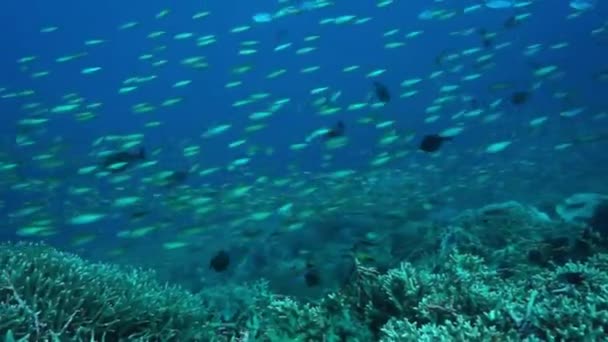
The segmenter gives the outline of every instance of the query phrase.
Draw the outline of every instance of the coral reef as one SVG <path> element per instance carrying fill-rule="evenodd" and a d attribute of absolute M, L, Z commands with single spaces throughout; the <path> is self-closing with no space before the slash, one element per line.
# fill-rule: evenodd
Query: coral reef
<path fill-rule="evenodd" d="M 398 341 L 545 341 L 601 340 L 608 329 L 608 255 L 599 240 L 579 225 L 553 221 L 535 209 L 515 202 L 507 202 L 465 212 L 452 220 L 442 237 L 429 238 L 427 247 L 435 249 L 428 257 L 402 261 L 399 266 L 383 272 L 356 259 L 341 288 L 318 300 L 308 301 L 272 293 L 265 282 L 238 286 L 208 287 L 195 295 L 176 287 L 158 284 L 152 273 L 87 262 L 74 255 L 63 253 L 44 245 L 0 245 L 0 334 L 8 340 L 59 340 L 116 341 L 125 340 L 160 341 Z M 579 253 L 582 242 L 586 253 Z M 595 220 L 603 222 L 602 213 Z"/>
<path fill-rule="evenodd" d="M 574 223 L 587 223 L 594 215 L 597 208 L 603 205 L 608 205 L 608 195 L 593 193 L 578 193 L 570 196 L 556 205 L 555 210 L 561 219 L 567 222 Z"/>
<path fill-rule="evenodd" d="M 110 265 L 89 263 L 74 255 L 60 252 L 48 246 L 23 244 L 11 245 L 0 245 L 0 332 L 20 338 L 24 337 L 33 341 L 99 340 L 114 341 L 122 339 L 137 340 L 194 340 L 206 326 L 210 312 L 204 309 L 197 297 L 177 287 L 164 285 L 157 282 L 152 273 L 133 269 L 123 269 Z"/>

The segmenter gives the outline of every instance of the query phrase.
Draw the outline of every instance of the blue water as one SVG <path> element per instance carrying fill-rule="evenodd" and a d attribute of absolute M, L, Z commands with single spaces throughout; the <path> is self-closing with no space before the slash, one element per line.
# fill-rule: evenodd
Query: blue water
<path fill-rule="evenodd" d="M 107 184 L 74 176 L 79 168 L 97 163 L 90 144 L 103 135 L 145 133 L 144 145 L 148 151 L 163 150 L 155 159 L 166 169 L 184 169 L 198 163 L 203 168 L 225 165 L 246 155 L 243 149 L 227 149 L 227 143 L 247 137 L 249 144 L 274 150 L 272 154 L 257 153 L 242 172 L 223 171 L 203 179 L 192 177 L 188 185 L 195 189 L 203 184 L 248 184 L 260 176 L 278 177 L 292 175 L 292 168 L 313 174 L 346 169 L 368 172 L 371 158 L 383 150 L 403 149 L 414 152 L 385 166 L 389 168 L 411 171 L 440 187 L 473 177 L 472 170 L 488 169 L 497 186 L 479 195 L 460 193 L 472 203 L 459 202 L 457 207 L 470 207 L 495 200 L 540 198 L 516 177 L 518 169 L 527 181 L 531 175 L 541 175 L 536 188 L 565 195 L 574 192 L 600 192 L 608 190 L 604 178 L 608 171 L 607 141 L 576 145 L 564 151 L 556 151 L 554 147 L 586 135 L 608 135 L 607 119 L 593 118 L 608 110 L 608 82 L 598 82 L 592 75 L 607 68 L 608 33 L 592 36 L 590 32 L 606 24 L 608 4 L 602 2 L 576 19 L 565 19 L 573 12 L 564 1 L 536 1 L 525 9 L 483 10 L 464 15 L 462 9 L 479 1 L 397 1 L 386 8 L 378 8 L 374 1 L 336 1 L 336 5 L 257 24 L 250 19 L 255 13 L 279 9 L 276 1 L 197 1 L 169 4 L 160 1 L 130 2 L 111 0 L 99 2 L 34 0 L 26 2 L 6 2 L 0 5 L 0 86 L 12 91 L 31 89 L 36 93 L 32 97 L 0 100 L 0 130 L 2 149 L 13 162 L 20 162 L 22 180 L 38 179 L 59 184 L 47 199 L 53 214 L 60 218 L 98 198 L 74 198 L 66 194 L 69 186 L 99 186 L 100 193 L 111 192 Z M 381 148 L 376 144 L 382 133 L 371 125 L 359 125 L 356 121 L 371 111 L 343 112 L 333 116 L 317 116 L 310 90 L 323 85 L 342 92 L 337 104 L 345 107 L 352 102 L 365 102 L 372 90 L 372 81 L 363 75 L 376 69 L 388 69 L 378 79 L 392 91 L 393 100 L 375 114 L 379 121 L 394 120 L 397 135 L 416 134 L 414 140 L 398 148 Z M 444 84 L 461 84 L 460 94 L 472 96 L 486 109 L 496 99 L 506 99 L 498 110 L 504 113 L 497 121 L 465 120 L 465 131 L 444 147 L 443 154 L 437 157 L 415 152 L 418 140 L 425 134 L 437 133 L 456 124 L 448 118 L 467 106 L 459 100 L 447 106 L 437 123 L 424 124 L 425 110 L 438 95 L 438 88 Z M 27 147 L 16 146 L 17 121 L 24 117 L 23 104 L 35 101 L 48 108 L 63 104 L 62 95 L 76 93 L 87 101 L 103 103 L 96 119 L 80 123 L 68 115 L 54 115 L 44 130 L 26 133 L 37 143 Z M 480 35 L 450 36 L 449 32 L 471 29 L 497 32 L 494 45 L 506 42 L 513 44 L 500 50 L 486 49 L 479 54 L 493 52 L 496 67 L 481 71 L 483 78 L 469 83 L 459 81 L 462 76 L 475 72 L 470 58 L 464 60 L 464 70 L 433 80 L 425 79 L 438 68 L 435 58 L 441 53 L 481 47 Z M 288 146 L 302 142 L 310 132 L 320 127 L 333 125 L 338 119 L 346 122 L 349 145 L 332 153 L 333 159 L 328 167 L 323 164 L 324 146 L 316 143 L 304 151 L 294 152 Z M 251 134 L 243 134 L 250 113 L 266 109 L 267 101 L 236 109 L 231 104 L 256 92 L 271 92 L 272 99 L 291 98 L 291 102 L 269 120 L 267 129 Z M 563 77 L 542 83 L 525 106 L 510 105 L 507 98 L 513 90 L 531 90 L 537 80 L 533 75 L 534 66 L 556 65 Z M 4 216 L 39 200 L 35 194 L 3 188 Z M 64 166 L 46 171 L 29 162 L 32 156 L 44 153 L 54 144 L 61 144 Z M 93 229 L 98 235 L 93 251 L 114 242 L 116 232 L 129 223 L 117 214 L 112 224 L 104 223 Z M 400 36 L 412 31 L 425 31 L 420 37 L 406 40 L 406 47 L 385 50 L 383 32 L 398 28 Z M 156 105 L 171 97 L 184 97 L 183 103 L 147 114 L 131 114 L 131 106 L 145 101 Z M 155 74 L 158 79 L 125 96 L 117 94 L 122 81 L 130 77 Z M 417 14 L 428 8 L 454 9 L 458 15 L 446 21 L 420 21 Z M 400 84 L 404 79 L 424 77 L 419 94 L 409 99 L 398 99 Z M 175 41 L 173 35 L 191 31 L 197 36 L 216 34 L 217 42 L 209 47 L 197 47 L 193 40 Z M 319 25 L 321 19 L 343 15 L 373 18 L 367 24 Z M 160 207 L 151 220 L 164 218 L 176 226 L 192 224 L 191 220 Z M 243 86 L 226 90 L 223 85 L 237 79 L 230 70 L 246 63 L 255 68 L 240 78 Z M 210 67 L 199 71 L 179 65 L 182 58 L 204 55 Z M 211 139 L 201 139 L 202 132 L 223 122 L 234 125 L 227 134 Z M 493 155 L 482 153 L 486 144 L 512 139 L 513 143 L 506 151 Z M 259 40 L 257 55 L 239 56 L 239 43 L 246 40 Z M 317 50 L 307 55 L 296 55 L 294 50 L 308 45 L 302 39 L 318 34 Z M 515 14 L 529 12 L 533 15 L 511 30 L 503 28 L 504 21 Z M 137 58 L 148 52 L 169 62 L 158 69 Z M 20 222 L 6 220 L 0 235 L 7 239 L 19 239 L 13 234 Z M 64 237 L 72 237 L 74 228 L 57 223 L 59 234 L 51 238 L 60 246 Z M 87 51 L 88 56 L 63 64 L 53 62 L 57 57 Z M 200 145 L 201 155 L 190 159 L 183 157 L 182 149 L 189 145 Z M 530 129 L 529 120 L 546 115 L 551 119 L 539 129 Z M 16 60 L 31 54 L 39 57 L 24 71 Z M 584 106 L 584 113 L 572 118 L 559 117 L 560 112 Z M 526 58 L 522 51 L 534 44 L 542 44 L 543 51 Z M 489 86 L 502 82 L 514 85 L 506 91 L 488 91 Z M 81 75 L 81 69 L 98 65 L 104 69 L 92 75 Z M 282 68 L 289 71 L 278 79 L 266 79 L 265 75 Z M 156 190 L 143 189 L 141 184 L 130 182 L 138 194 L 152 195 Z M 294 42 L 290 50 L 277 53 L 272 48 L 284 42 Z M 101 39 L 108 41 L 100 46 L 84 47 L 84 40 Z M 188 87 L 175 89 L 170 86 L 185 78 L 194 81 Z M 320 72 L 301 75 L 300 68 L 319 65 Z M 143 124 L 153 119 L 164 122 L 160 128 L 143 128 Z M 244 33 L 229 33 L 232 28 L 247 24 L 253 27 Z M 31 72 L 51 70 L 48 77 L 31 79 Z M 153 31 L 166 31 L 165 36 L 155 40 L 145 38 Z M 192 21 L 192 14 L 209 10 L 209 17 Z M 132 29 L 118 30 L 119 26 L 132 21 L 140 23 Z M 155 20 L 155 15 L 167 7 L 172 11 L 164 18 Z M 59 31 L 43 34 L 39 29 L 58 25 Z M 343 67 L 361 65 L 357 72 L 343 73 Z M 435 165 L 441 171 L 425 174 L 428 165 Z M 568 99 L 555 99 L 555 92 L 567 92 Z M 567 42 L 564 49 L 549 49 L 550 45 Z M 153 52 L 160 44 L 166 47 L 162 52 Z M 138 244 L 145 246 L 155 241 L 141 240 Z M 511 171 L 501 177 L 504 167 Z"/>

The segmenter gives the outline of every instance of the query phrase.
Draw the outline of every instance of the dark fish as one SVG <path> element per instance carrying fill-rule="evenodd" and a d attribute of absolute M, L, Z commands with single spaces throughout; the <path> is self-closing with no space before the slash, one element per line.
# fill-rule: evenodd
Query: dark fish
<path fill-rule="evenodd" d="M 169 187 L 173 187 L 180 184 L 184 183 L 188 178 L 189 173 L 186 171 L 173 171 L 172 173 L 168 175 L 163 178 L 163 182 L 164 186 Z"/>
<path fill-rule="evenodd" d="M 545 263 L 545 259 L 541 251 L 537 249 L 533 249 L 528 251 L 527 255 L 527 259 L 530 263 L 538 265 L 542 265 Z"/>
<path fill-rule="evenodd" d="M 513 93 L 512 94 L 510 98 L 510 102 L 515 105 L 522 105 L 528 102 L 531 96 L 531 93 L 527 91 L 517 91 Z"/>
<path fill-rule="evenodd" d="M 321 281 L 320 275 L 316 269 L 308 269 L 304 275 L 305 282 L 308 287 L 314 287 L 320 285 Z"/>
<path fill-rule="evenodd" d="M 574 285 L 580 285 L 586 281 L 585 273 L 578 271 L 572 271 L 570 272 L 565 272 L 558 275 L 558 279 L 559 278 L 564 282 Z"/>
<path fill-rule="evenodd" d="M 318 286 L 321 282 L 321 278 L 317 268 L 312 261 L 311 262 L 310 260 L 306 262 L 306 271 L 304 274 L 304 278 L 305 282 L 308 287 L 313 287 Z"/>
<path fill-rule="evenodd" d="M 571 141 L 571 143 L 576 144 L 593 143 L 598 142 L 608 141 L 608 133 L 600 133 L 602 134 L 585 135 L 579 136 L 575 138 Z"/>
<path fill-rule="evenodd" d="M 481 106 L 479 102 L 476 98 L 471 98 L 468 102 L 469 107 L 473 110 L 476 110 L 480 108 Z"/>
<path fill-rule="evenodd" d="M 210 260 L 209 267 L 212 269 L 217 272 L 221 272 L 226 271 L 230 264 L 230 258 L 229 254 L 225 251 L 221 250 Z"/>
<path fill-rule="evenodd" d="M 454 138 L 448 137 L 443 137 L 436 134 L 431 134 L 433 135 L 428 135 L 424 136 L 419 146 L 420 150 L 425 152 L 430 153 L 438 151 L 441 147 L 444 141 L 449 141 Z"/>
<path fill-rule="evenodd" d="M 482 41 L 482 46 L 485 48 L 491 48 L 494 44 L 492 39 L 494 35 L 486 30 L 485 28 L 481 28 L 478 32 L 480 34 Z"/>
<path fill-rule="evenodd" d="M 503 22 L 503 28 L 507 29 L 511 29 L 517 27 L 519 24 L 520 23 L 517 17 L 517 15 L 512 15 Z"/>
<path fill-rule="evenodd" d="M 141 147 L 138 152 L 134 153 L 126 151 L 117 152 L 109 155 L 104 158 L 101 163 L 101 167 L 111 172 L 121 172 L 126 170 L 131 167 L 138 162 L 146 159 L 145 149 Z M 122 165 L 115 166 L 120 163 Z"/>
<path fill-rule="evenodd" d="M 329 130 L 323 137 L 327 140 L 329 140 L 343 136 L 345 132 L 345 124 L 341 120 L 336 123 L 334 127 Z"/>
<path fill-rule="evenodd" d="M 482 46 L 487 49 L 492 48 L 494 44 L 493 40 L 491 38 L 487 37 L 483 37 L 482 40 Z"/>
<path fill-rule="evenodd" d="M 130 214 L 130 217 L 135 219 L 136 218 L 140 218 L 146 216 L 148 213 L 148 211 L 142 210 L 138 211 L 136 211 Z"/>
<path fill-rule="evenodd" d="M 438 67 L 451 72 L 459 68 L 459 64 L 460 58 L 459 54 L 450 50 L 442 50 L 435 58 L 435 63 Z"/>
<path fill-rule="evenodd" d="M 380 102 L 385 103 L 386 103 L 390 102 L 391 98 L 390 92 L 386 86 L 379 82 L 375 81 L 373 84 L 376 97 Z"/>

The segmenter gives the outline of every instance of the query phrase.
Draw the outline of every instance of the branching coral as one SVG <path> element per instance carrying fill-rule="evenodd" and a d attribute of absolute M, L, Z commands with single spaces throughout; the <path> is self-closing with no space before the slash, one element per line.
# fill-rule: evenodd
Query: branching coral
<path fill-rule="evenodd" d="M 211 315 L 202 305 L 199 298 L 177 287 L 163 285 L 155 281 L 153 274 L 139 270 L 127 270 L 104 264 L 88 263 L 76 256 L 41 245 L 0 245 L 0 335 L 10 333 L 16 338 L 27 337 L 32 340 L 53 340 L 104 339 L 109 340 L 144 339 L 181 340 L 196 339 L 204 329 Z"/>
<path fill-rule="evenodd" d="M 482 341 L 601 340 L 608 328 L 608 254 L 599 253 L 584 259 L 534 265 L 527 263 L 527 248 L 551 230 L 553 223 L 542 219 L 529 223 L 537 214 L 522 207 L 510 204 L 486 208 L 471 216 L 460 217 L 455 226 L 467 230 L 454 247 L 446 250 L 434 262 L 402 262 L 398 267 L 382 272 L 356 262 L 348 279 L 339 290 L 316 302 L 301 302 L 294 298 L 272 294 L 265 283 L 205 289 L 195 296 L 176 287 L 159 284 L 149 272 L 86 262 L 76 256 L 39 245 L 0 245 L 0 336 L 8 340 L 69 340 L 236 341 L 460 341 L 469 340 Z M 503 263 L 506 258 L 518 276 L 504 276 Z M 522 228 L 540 230 L 524 234 Z M 491 248 L 498 248 L 501 253 L 493 253 Z"/>

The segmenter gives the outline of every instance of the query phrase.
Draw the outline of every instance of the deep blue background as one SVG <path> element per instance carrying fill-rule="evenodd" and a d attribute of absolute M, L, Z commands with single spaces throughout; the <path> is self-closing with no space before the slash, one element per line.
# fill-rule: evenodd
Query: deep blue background
<path fill-rule="evenodd" d="M 50 106 L 61 104 L 60 97 L 69 92 L 76 92 L 90 101 L 103 102 L 104 106 L 98 119 L 84 124 L 61 119 L 51 125 L 53 134 L 63 136 L 74 148 L 86 151 L 91 141 L 103 134 L 142 132 L 141 124 L 146 115 L 131 115 L 129 107 L 139 102 L 157 103 L 172 96 L 185 96 L 186 100 L 182 105 L 151 115 L 167 124 L 163 127 L 146 135 L 146 143 L 154 147 L 183 140 L 198 142 L 200 133 L 213 124 L 231 122 L 235 125 L 226 139 L 218 138 L 222 143 L 237 139 L 249 113 L 262 107 L 232 108 L 231 103 L 253 92 L 266 90 L 277 98 L 289 97 L 293 102 L 271 121 L 271 127 L 251 138 L 254 143 L 276 147 L 280 160 L 293 155 L 285 149 L 289 144 L 302 141 L 306 134 L 320 125 L 331 125 L 335 118 L 319 118 L 311 114 L 309 90 L 318 86 L 330 86 L 343 91 L 342 104 L 364 100 L 370 89 L 370 82 L 360 75 L 377 68 L 385 68 L 389 71 L 380 78 L 397 95 L 398 84 L 405 78 L 424 77 L 435 69 L 434 58 L 444 49 L 462 49 L 478 46 L 479 37 L 449 37 L 448 32 L 473 27 L 499 30 L 504 20 L 513 14 L 512 10 L 484 10 L 443 22 L 418 20 L 416 15 L 429 4 L 425 1 L 399 2 L 387 8 L 376 8 L 374 2 L 340 3 L 333 7 L 278 20 L 240 34 L 227 34 L 231 27 L 251 23 L 251 15 L 259 11 L 276 9 L 274 1 L 183 2 L 173 6 L 153 1 L 126 4 L 122 1 L 107 1 L 93 5 L 77 1 L 14 1 L 4 4 L 0 15 L 2 84 L 10 89 L 33 88 L 37 93 L 34 99 Z M 560 89 L 576 93 L 577 105 L 595 108 L 605 104 L 604 99 L 594 95 L 602 91 L 590 76 L 601 67 L 606 47 L 594 43 L 589 32 L 602 24 L 603 7 L 574 20 L 564 20 L 570 11 L 564 2 L 539 1 L 528 9 L 534 14 L 518 28 L 499 35 L 495 42 L 513 41 L 514 46 L 497 52 L 497 68 L 487 73 L 483 81 L 471 83 L 466 92 L 488 103 L 497 97 L 484 90 L 485 86 L 498 81 L 514 82 L 524 89 L 530 87 L 532 80 L 529 63 L 556 64 L 567 74 Z M 427 80 L 421 88 L 426 91 L 413 100 L 394 101 L 383 112 L 385 117 L 396 120 L 402 130 L 433 130 L 420 125 L 425 107 L 436 95 L 436 85 Z M 528 116 L 553 115 L 561 108 L 550 97 L 550 90 L 545 86 L 526 111 L 534 114 L 510 113 L 500 126 L 527 122 Z M 144 37 L 157 29 L 167 31 L 165 37 L 158 40 L 169 48 L 156 56 L 169 60 L 168 67 L 152 68 L 136 58 L 160 44 Z M 382 32 L 395 28 L 401 29 L 401 34 L 415 30 L 425 30 L 421 37 L 409 41 L 407 47 L 395 50 L 383 50 Z M 2 135 L 14 136 L 15 121 L 19 116 L 19 100 L 2 102 Z M 157 80 L 126 96 L 116 95 L 121 82 L 129 76 L 158 74 Z M 245 86 L 226 91 L 223 86 L 229 80 L 231 66 L 252 62 L 256 69 L 245 77 Z M 170 37 L 180 32 L 193 32 L 199 35 L 216 34 L 219 42 L 211 47 L 197 48 L 191 41 L 173 41 Z M 363 25 L 318 25 L 319 19 L 345 14 L 374 17 L 372 21 Z M 17 68 L 16 60 L 27 55 L 37 55 L 33 71 L 51 69 L 50 77 L 34 80 Z M 371 147 L 374 131 L 366 127 L 350 132 L 354 145 L 349 150 L 355 155 Z M 529 44 L 554 44 L 565 41 L 572 45 L 562 50 L 541 52 L 537 57 L 522 59 L 522 49 Z M 59 56 L 86 51 L 83 42 L 88 39 L 105 39 L 107 44 L 87 48 L 88 56 L 69 63 L 57 64 L 53 60 Z M 205 54 L 211 66 L 208 70 L 197 72 L 179 65 L 180 58 Z M 321 35 L 319 49 L 310 55 L 298 56 L 293 53 L 306 35 Z M 261 40 L 260 54 L 250 58 L 236 55 L 239 41 L 249 39 Z M 284 40 L 295 42 L 290 52 L 272 53 L 280 29 L 287 32 Z M 203 148 L 204 161 L 210 164 L 229 161 L 238 155 L 214 155 L 213 150 Z M 288 75 L 275 80 L 264 80 L 265 74 L 280 68 L 289 69 Z M 321 64 L 321 72 L 305 75 L 297 73 L 300 67 Z M 103 66 L 103 70 L 95 75 L 83 76 L 79 70 L 89 66 Z M 195 83 L 184 89 L 172 89 L 171 84 L 182 79 L 192 79 Z M 344 75 L 340 69 L 351 64 L 361 64 L 362 71 Z M 130 21 L 141 22 L 135 29 L 119 31 L 117 26 Z M 209 10 L 212 14 L 203 20 L 191 20 L 192 13 Z M 155 20 L 154 15 L 166 7 L 172 11 L 165 19 Z M 60 29 L 56 32 L 42 35 L 39 28 L 57 25 Z M 455 10 L 476 2 L 453 2 L 448 2 Z M 474 130 L 466 134 L 483 137 L 488 131 Z M 438 130 L 452 124 L 443 120 L 436 125 Z M 492 127 L 497 138 L 505 135 L 500 128 Z M 354 121 L 350 113 L 344 113 L 345 121 Z M 311 155 L 310 168 L 319 162 Z"/>
<path fill-rule="evenodd" d="M 427 8 L 449 8 L 459 10 L 478 1 L 448 1 L 433 4 L 428 1 L 399 1 L 386 8 L 377 8 L 374 1 L 338 1 L 336 6 L 276 20 L 267 24 L 255 25 L 250 18 L 255 12 L 277 10 L 275 1 L 181 1 L 175 4 L 158 1 L 131 2 L 108 0 L 103 2 L 63 1 L 5 1 L 0 6 L 0 87 L 7 87 L 7 92 L 33 88 L 37 93 L 29 98 L 0 100 L 0 131 L 3 147 L 21 161 L 47 150 L 50 142 L 60 136 L 68 147 L 62 156 L 68 163 L 56 176 L 66 179 L 74 175 L 76 168 L 97 162 L 90 154 L 92 141 L 103 135 L 146 133 L 145 144 L 148 149 L 164 148 L 159 158 L 167 168 L 180 168 L 198 162 L 202 168 L 227 165 L 230 161 L 246 156 L 245 149 L 227 149 L 226 144 L 246 136 L 249 144 L 276 149 L 273 156 L 256 155 L 248 168 L 255 174 L 285 174 L 286 166 L 293 163 L 305 170 L 319 170 L 323 146 L 315 145 L 303 152 L 289 151 L 289 145 L 302 142 L 313 129 L 331 125 L 338 119 L 346 121 L 350 145 L 336 153 L 335 169 L 367 167 L 372 156 L 379 151 L 376 145 L 379 133 L 374 127 L 355 124 L 356 120 L 371 111 L 345 112 L 333 117 L 318 117 L 311 106 L 310 90 L 321 85 L 342 91 L 339 105 L 365 101 L 371 89 L 371 81 L 363 75 L 375 69 L 384 68 L 389 71 L 378 79 L 392 89 L 394 101 L 375 114 L 382 120 L 395 120 L 398 133 L 435 133 L 457 124 L 449 120 L 450 115 L 464 109 L 464 105 L 450 105 L 436 124 L 424 124 L 424 109 L 438 96 L 438 89 L 443 83 L 456 84 L 462 76 L 473 72 L 468 58 L 464 72 L 422 82 L 420 94 L 411 99 L 397 100 L 401 81 L 408 78 L 425 78 L 438 68 L 434 61 L 441 51 L 455 52 L 482 45 L 478 33 L 465 37 L 450 36 L 449 32 L 471 28 L 484 28 L 498 33 L 495 43 L 512 42 L 512 46 L 495 52 L 496 68 L 485 72 L 482 80 L 463 84 L 462 94 L 471 95 L 485 105 L 500 98 L 507 98 L 511 90 L 530 89 L 534 83 L 533 66 L 555 64 L 565 75 L 559 80 L 545 82 L 525 107 L 517 108 L 506 104 L 500 108 L 505 114 L 497 122 L 485 124 L 476 119 L 466 121 L 466 130 L 446 151 L 460 157 L 463 165 L 489 160 L 518 160 L 520 153 L 538 151 L 533 160 L 539 163 L 555 158 L 552 147 L 582 134 L 606 132 L 605 121 L 592 121 L 592 116 L 606 109 L 608 84 L 594 81 L 593 74 L 607 67 L 605 60 L 608 38 L 591 36 L 590 31 L 605 24 L 608 9 L 605 3 L 576 19 L 566 20 L 571 11 L 565 1 L 538 1 L 524 10 L 484 10 L 445 21 L 419 21 L 418 14 Z M 61 96 L 74 91 L 88 102 L 103 102 L 97 119 L 83 123 L 73 120 L 70 115 L 54 115 L 45 132 L 35 135 L 36 145 L 23 149 L 15 148 L 16 122 L 23 117 L 22 104 L 37 101 L 50 108 L 62 103 Z M 236 109 L 230 104 L 255 92 L 270 92 L 273 100 L 288 97 L 292 102 L 270 119 L 268 129 L 249 135 L 242 133 L 250 113 L 265 109 L 268 101 Z M 385 50 L 382 32 L 400 28 L 399 36 L 411 31 L 424 30 L 423 36 L 410 40 L 402 49 Z M 131 107 L 141 101 L 159 105 L 164 99 L 184 96 L 182 104 L 150 114 L 131 114 Z M 568 151 L 577 157 L 566 160 L 605 166 L 606 157 L 601 147 Z M 159 78 L 126 95 L 117 95 L 122 82 L 129 77 L 156 74 Z M 193 32 L 197 36 L 215 34 L 218 41 L 212 46 L 197 48 L 192 40 L 176 41 L 171 38 L 180 32 Z M 364 25 L 318 25 L 321 19 L 341 15 L 374 18 Z M 505 153 L 493 156 L 480 156 L 479 150 L 491 142 L 513 139 L 516 143 Z M 250 63 L 255 69 L 242 78 L 244 86 L 226 90 L 224 84 L 237 79 L 230 74 L 233 67 Z M 157 54 L 155 59 L 167 59 L 170 63 L 159 69 L 137 59 L 163 43 L 168 49 Z M 203 141 L 200 136 L 208 127 L 229 122 L 235 126 L 225 136 Z M 201 71 L 180 66 L 181 58 L 204 55 L 211 67 Z M 530 11 L 532 16 L 515 29 L 503 30 L 503 22 L 513 14 Z M 260 40 L 259 53 L 253 56 L 238 56 L 239 43 L 245 40 Z M 318 49 L 309 55 L 295 55 L 295 50 L 306 45 L 302 38 L 319 34 Z M 548 124 L 533 135 L 527 125 L 529 119 L 545 115 L 551 117 Z M 199 159 L 187 160 L 180 155 L 186 145 L 200 145 L 202 153 Z M 413 153 L 394 167 L 407 168 L 415 162 L 429 162 L 429 156 Z M 575 107 L 587 107 L 583 115 L 572 119 L 559 118 L 558 112 Z M 59 64 L 54 61 L 57 57 L 84 51 L 90 54 L 75 61 Z M 498 82 L 511 82 L 515 88 L 505 92 L 488 92 L 488 86 Z M 543 44 L 544 50 L 534 57 L 523 57 L 524 48 L 533 44 Z M 38 56 L 27 71 L 20 70 L 17 59 L 30 55 Z M 287 75 L 268 81 L 264 75 L 281 68 L 288 69 Z M 294 42 L 291 50 L 275 53 L 271 50 L 280 42 Z M 230 34 L 230 28 L 251 23 L 254 28 L 244 33 Z M 100 65 L 104 70 L 92 75 L 81 75 L 80 69 Z M 166 124 L 160 128 L 144 129 L 142 123 L 158 119 Z M 299 74 L 301 68 L 320 64 L 322 71 L 310 74 Z M 174 90 L 171 85 L 182 79 L 194 80 L 189 87 Z M 564 91 L 572 95 L 567 102 L 553 98 L 554 91 Z M 100 46 L 84 47 L 84 40 L 103 39 L 108 42 Z M 50 69 L 50 76 L 31 80 L 30 73 Z M 156 40 L 146 39 L 148 33 L 166 30 L 166 36 Z M 341 69 L 352 64 L 362 65 L 360 71 L 344 74 Z M 118 26 L 131 21 L 140 22 L 136 28 L 118 31 Z M 209 10 L 212 15 L 200 20 L 191 20 L 192 14 Z M 172 11 L 165 19 L 157 20 L 154 16 L 166 7 Z M 58 25 L 59 31 L 41 35 L 40 28 Z M 548 46 L 562 42 L 570 43 L 566 49 L 550 50 Z M 235 174 L 227 173 L 216 179 L 222 182 L 231 181 Z M 16 203 L 14 195 L 4 194 L 9 203 Z"/>

